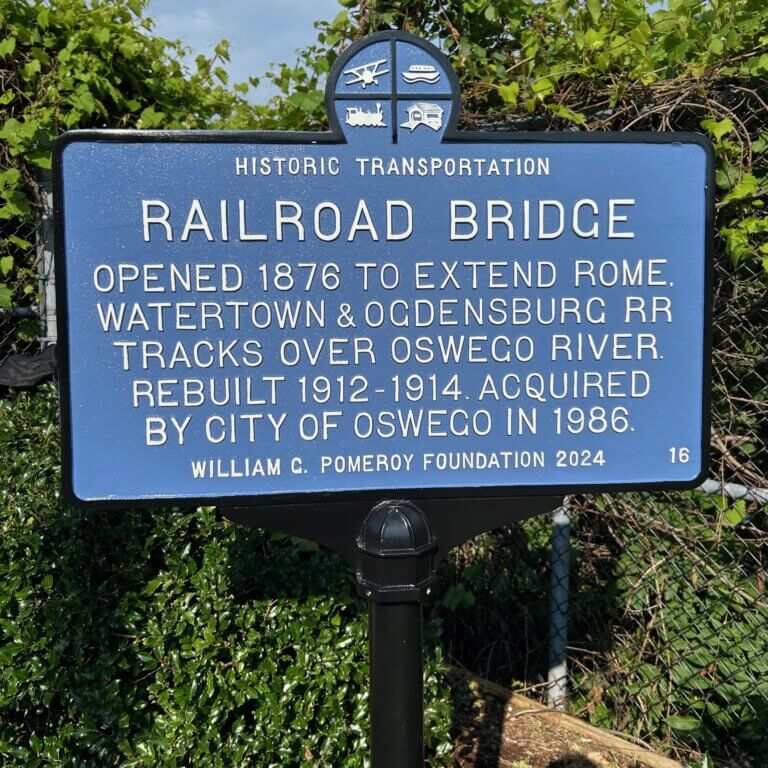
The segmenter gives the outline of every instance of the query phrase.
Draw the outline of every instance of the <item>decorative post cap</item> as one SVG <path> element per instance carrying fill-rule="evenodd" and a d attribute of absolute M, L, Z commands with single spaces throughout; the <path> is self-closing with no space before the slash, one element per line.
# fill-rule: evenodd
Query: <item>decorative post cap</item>
<path fill-rule="evenodd" d="M 358 553 L 358 583 L 362 593 L 378 602 L 408 602 L 421 599 L 427 593 L 435 578 L 434 555 L 437 548 L 437 541 L 431 532 L 426 516 L 416 505 L 407 501 L 385 501 L 373 508 L 366 518 L 357 541 Z"/>

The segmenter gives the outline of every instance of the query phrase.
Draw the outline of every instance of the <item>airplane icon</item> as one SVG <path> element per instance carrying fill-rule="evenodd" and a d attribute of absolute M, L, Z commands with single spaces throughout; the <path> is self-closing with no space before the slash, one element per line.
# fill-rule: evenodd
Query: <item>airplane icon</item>
<path fill-rule="evenodd" d="M 363 90 L 369 85 L 379 85 L 378 77 L 389 73 L 389 69 L 380 69 L 381 65 L 386 65 L 386 59 L 380 59 L 380 60 L 369 62 L 365 64 L 346 70 L 342 73 L 351 77 L 345 84 L 349 86 L 361 83 Z"/>

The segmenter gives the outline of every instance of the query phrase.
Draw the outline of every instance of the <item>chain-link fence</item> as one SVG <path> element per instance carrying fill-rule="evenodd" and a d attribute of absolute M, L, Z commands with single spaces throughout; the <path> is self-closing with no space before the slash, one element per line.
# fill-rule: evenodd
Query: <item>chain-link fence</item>
<path fill-rule="evenodd" d="M 638 738 L 662 743 L 683 754 L 695 749 L 738 765 L 768 766 L 768 511 L 768 464 L 766 404 L 768 303 L 764 275 L 751 266 L 719 260 L 716 271 L 711 479 L 704 486 L 707 492 L 609 495 L 571 499 L 573 541 L 578 553 L 571 574 L 572 593 L 568 649 L 571 689 L 570 706 L 599 723 L 634 734 Z"/>
<path fill-rule="evenodd" d="M 755 252 L 768 253 L 762 191 L 754 189 L 734 205 L 733 193 L 719 192 L 714 297 L 711 464 L 709 478 L 697 492 L 572 496 L 545 529 L 536 519 L 506 530 L 457 554 L 442 589 L 455 615 L 457 630 L 446 629 L 447 649 L 462 663 L 501 682 L 522 681 L 530 691 L 601 726 L 622 732 L 677 757 L 694 759 L 704 754 L 731 766 L 768 767 L 768 409 L 768 259 L 755 258 Z M 735 128 L 736 140 L 719 146 L 718 187 L 732 190 L 741 173 L 765 171 L 768 107 L 766 90 L 723 81 L 708 83 L 681 79 L 646 90 L 643 102 L 629 101 L 608 109 L 587 87 L 578 108 L 587 113 L 589 130 L 697 130 L 703 114 L 714 114 Z M 534 117 L 487 126 L 481 118 L 470 127 L 509 130 L 547 129 L 547 119 Z M 461 605 L 458 589 L 470 592 Z M 481 565 L 492 575 L 478 575 Z"/>
<path fill-rule="evenodd" d="M 760 768 L 768 765 L 768 468 L 766 391 L 768 386 L 768 298 L 765 273 L 748 262 L 736 263 L 720 250 L 716 267 L 712 402 L 712 456 L 709 479 L 696 491 L 570 497 L 545 525 L 535 519 L 500 532 L 458 553 L 443 586 L 443 596 L 456 603 L 455 589 L 471 590 L 471 607 L 455 612 L 456 629 L 446 631 L 449 652 L 470 668 L 505 683 L 520 680 L 533 695 L 680 759 L 695 760 L 706 754 L 719 765 Z"/>
<path fill-rule="evenodd" d="M 548 541 L 536 520 L 499 535 L 491 545 L 508 549 L 492 566 L 535 604 L 548 600 L 547 620 L 521 598 L 508 608 L 510 629 L 503 652 L 489 644 L 480 649 L 457 645 L 463 661 L 501 679 L 519 679 L 554 706 L 561 707 L 684 760 L 705 755 L 728 766 L 768 766 L 768 468 L 766 391 L 768 386 L 768 298 L 765 273 L 746 262 L 735 263 L 720 252 L 716 266 L 716 280 L 712 394 L 712 458 L 709 479 L 695 492 L 573 496 L 554 516 Z M 539 577 L 524 577 L 510 564 L 521 561 Z M 491 600 L 478 611 L 500 609 Z M 466 581 L 467 567 L 461 569 L 459 579 Z M 478 563 L 476 551 L 466 562 Z"/>

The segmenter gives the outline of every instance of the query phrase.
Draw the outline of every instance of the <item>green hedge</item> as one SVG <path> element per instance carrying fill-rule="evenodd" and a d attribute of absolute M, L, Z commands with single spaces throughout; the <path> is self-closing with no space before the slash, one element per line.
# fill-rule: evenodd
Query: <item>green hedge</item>
<path fill-rule="evenodd" d="M 35 394 L 22 393 L 0 400 L 0 623 L 0 764 L 26 766 L 149 766 L 153 768 L 227 766 L 363 766 L 368 754 L 366 606 L 356 595 L 350 570 L 339 558 L 308 543 L 228 523 L 209 508 L 196 510 L 87 512 L 70 509 L 58 498 L 59 460 L 56 393 L 50 384 Z M 450 692 L 439 668 L 439 652 L 433 651 L 427 663 L 427 725 L 432 766 L 443 765 L 450 748 Z"/>

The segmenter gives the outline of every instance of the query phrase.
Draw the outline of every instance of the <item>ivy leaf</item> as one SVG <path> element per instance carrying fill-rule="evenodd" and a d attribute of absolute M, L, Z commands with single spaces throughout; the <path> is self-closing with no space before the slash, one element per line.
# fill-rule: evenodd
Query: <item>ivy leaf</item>
<path fill-rule="evenodd" d="M 643 22 L 633 27 L 628 36 L 636 43 L 640 45 L 645 45 L 651 36 L 651 28 L 647 22 L 643 21 Z"/>
<path fill-rule="evenodd" d="M 23 318 L 18 324 L 16 331 L 17 337 L 24 341 L 30 342 L 35 340 L 39 337 L 40 331 L 40 326 L 37 320 L 30 318 Z"/>
<path fill-rule="evenodd" d="M 20 173 L 18 169 L 14 168 L 9 168 L 9 169 L 0 173 L 0 190 L 5 189 L 17 183 L 20 178 Z"/>
<path fill-rule="evenodd" d="M 18 247 L 24 249 L 28 249 L 32 247 L 32 244 L 28 241 L 21 238 L 15 235 L 10 235 L 8 238 L 9 241 Z"/>
<path fill-rule="evenodd" d="M 475 605 L 476 599 L 474 594 L 462 584 L 455 584 L 450 586 L 442 599 L 443 604 L 450 610 L 454 611 L 461 608 L 469 608 Z"/>
<path fill-rule="evenodd" d="M 736 526 L 742 523 L 746 516 L 745 506 L 743 502 L 740 506 L 736 504 L 725 512 L 723 517 L 729 524 Z"/>
<path fill-rule="evenodd" d="M 14 257 L 9 255 L 0 258 L 0 271 L 5 277 L 9 274 L 13 268 L 14 262 Z"/>
<path fill-rule="evenodd" d="M 92 114 L 96 107 L 95 99 L 89 91 L 86 90 L 78 94 L 77 101 L 78 106 L 87 114 Z"/>
<path fill-rule="evenodd" d="M 141 127 L 150 128 L 158 126 L 162 122 L 165 117 L 165 113 L 155 110 L 153 106 L 149 106 L 143 110 L 140 117 Z"/>
<path fill-rule="evenodd" d="M 322 102 L 323 99 L 321 91 L 312 91 L 308 93 L 297 92 L 291 95 L 288 100 L 304 112 L 309 113 L 313 112 Z"/>
<path fill-rule="evenodd" d="M 519 83 L 513 82 L 499 87 L 499 93 L 504 102 L 514 105 L 517 104 L 520 87 Z"/>
<path fill-rule="evenodd" d="M 0 308 L 10 308 L 12 305 L 12 292 L 10 288 L 4 283 L 0 283 Z"/>
<path fill-rule="evenodd" d="M 30 204 L 28 199 L 23 192 L 17 190 L 15 191 L 7 192 L 3 194 L 6 204 L 0 208 L 0 219 L 7 219 L 13 216 L 22 216 L 30 213 Z"/>
<path fill-rule="evenodd" d="M 119 44 L 118 48 L 120 52 L 124 57 L 128 59 L 132 59 L 138 50 L 139 47 L 137 43 L 131 40 L 125 40 Z"/>
<path fill-rule="evenodd" d="M 726 201 L 737 200 L 752 196 L 756 193 L 759 187 L 759 181 L 753 174 L 745 173 L 739 182 L 735 185 L 724 199 Z"/>
<path fill-rule="evenodd" d="M 51 169 L 52 165 L 52 159 L 50 150 L 40 149 L 39 150 L 35 150 L 27 154 L 26 157 L 29 163 L 43 169 Z"/>
<path fill-rule="evenodd" d="M 586 122 L 586 118 L 584 114 L 575 112 L 564 105 L 560 104 L 547 104 L 546 107 L 555 114 L 560 117 L 576 124 L 582 125 Z"/>
<path fill-rule="evenodd" d="M 12 54 L 15 49 L 16 43 L 16 38 L 11 36 L 4 39 L 0 41 L 0 57 L 4 58 Z"/>
<path fill-rule="evenodd" d="M 531 87 L 533 94 L 544 95 L 554 92 L 554 84 L 548 77 L 542 77 L 533 81 Z"/>
<path fill-rule="evenodd" d="M 701 127 L 711 135 L 718 141 L 723 137 L 734 130 L 733 122 L 728 118 L 718 121 L 711 118 L 706 118 L 700 122 Z"/>

